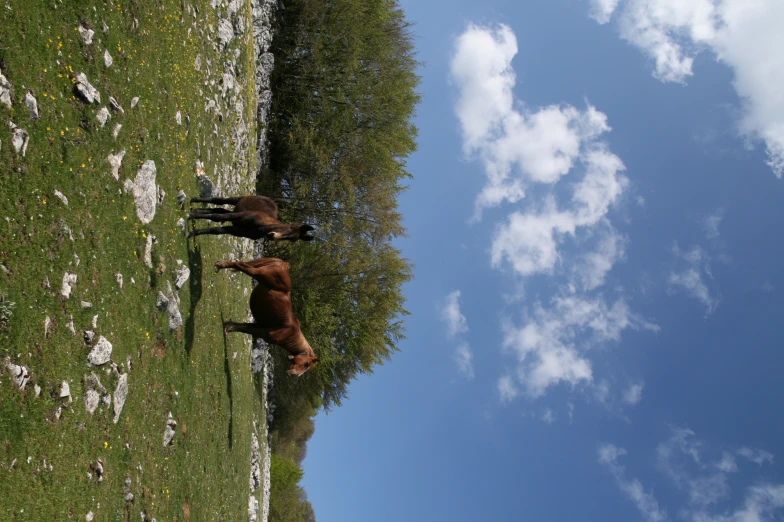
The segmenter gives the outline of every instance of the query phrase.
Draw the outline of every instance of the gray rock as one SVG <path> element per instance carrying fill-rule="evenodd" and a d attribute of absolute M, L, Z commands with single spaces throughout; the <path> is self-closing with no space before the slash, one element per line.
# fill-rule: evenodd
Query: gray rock
<path fill-rule="evenodd" d="M 104 62 L 106 67 L 108 68 L 112 66 L 113 64 L 113 59 L 108 50 L 105 50 L 104 55 Z"/>
<path fill-rule="evenodd" d="M 165 312 L 168 308 L 169 304 L 169 300 L 163 293 L 159 291 L 157 296 L 156 307 L 160 310 Z"/>
<path fill-rule="evenodd" d="M 96 390 L 92 389 L 88 389 L 85 393 L 84 400 L 86 410 L 91 416 L 97 408 L 99 404 L 100 400 L 100 395 Z"/>
<path fill-rule="evenodd" d="M 61 293 L 62 296 L 67 299 L 69 298 L 72 291 L 73 286 L 77 284 L 77 275 L 71 271 L 67 271 L 64 275 L 62 280 Z"/>
<path fill-rule="evenodd" d="M 69 319 L 69 321 L 66 326 L 67 329 L 75 336 L 76 333 L 74 324 L 73 320 L 73 316 L 71 315 Z"/>
<path fill-rule="evenodd" d="M 177 194 L 177 201 L 180 206 L 182 206 L 187 198 L 186 194 L 185 193 L 182 189 L 180 189 Z"/>
<path fill-rule="evenodd" d="M 170 283 L 167 280 L 168 290 L 168 297 L 169 303 L 167 309 L 169 313 L 169 328 L 173 331 L 182 326 L 183 322 L 179 309 L 179 300 L 173 291 Z"/>
<path fill-rule="evenodd" d="M 85 517 L 85 521 L 88 522 L 93 522 L 94 520 L 94 515 L 92 511 L 89 511 Z"/>
<path fill-rule="evenodd" d="M 20 390 L 24 390 L 30 378 L 29 370 L 24 366 L 16 365 L 11 362 L 10 359 L 6 359 L 6 367 L 10 374 L 14 383 Z"/>
<path fill-rule="evenodd" d="M 219 41 L 220 41 L 224 48 L 230 43 L 234 36 L 234 31 L 232 25 L 230 21 L 225 19 L 221 19 L 218 23 L 217 37 Z"/>
<path fill-rule="evenodd" d="M 114 411 L 115 415 L 113 421 L 116 425 L 118 421 L 125 402 L 127 397 L 128 389 L 128 373 L 120 375 L 117 386 L 114 393 Z"/>
<path fill-rule="evenodd" d="M 196 71 L 200 71 L 202 62 L 201 55 L 197 55 L 195 59 L 194 66 Z"/>
<path fill-rule="evenodd" d="M 4 105 L 9 109 L 11 109 L 13 104 L 12 100 L 13 96 L 13 86 L 0 71 L 0 104 Z"/>
<path fill-rule="evenodd" d="M 175 428 L 177 427 L 177 423 L 172 416 L 171 412 L 169 412 L 167 421 L 166 426 L 164 431 L 163 444 L 163 448 L 167 447 L 173 443 L 173 439 L 175 435 Z"/>
<path fill-rule="evenodd" d="M 182 116 L 181 111 L 178 110 L 175 115 L 175 120 L 178 126 L 182 124 Z"/>
<path fill-rule="evenodd" d="M 119 103 L 114 97 L 110 96 L 109 97 L 109 104 L 112 110 L 116 111 L 114 112 L 124 113 L 124 110 Z"/>
<path fill-rule="evenodd" d="M 69 385 L 67 381 L 63 381 L 61 385 L 61 387 L 59 395 L 60 398 L 67 398 L 70 403 L 72 400 Z"/>
<path fill-rule="evenodd" d="M 95 332 L 90 330 L 86 330 L 85 332 L 84 330 L 84 338 L 85 344 L 90 348 L 93 344 L 95 333 Z"/>
<path fill-rule="evenodd" d="M 88 355 L 88 362 L 95 366 L 99 366 L 109 362 L 112 352 L 112 345 L 104 336 L 100 336 L 92 350 Z"/>
<path fill-rule="evenodd" d="M 112 135 L 115 140 L 116 140 L 122 127 L 122 124 L 118 123 L 116 123 L 113 130 Z"/>
<path fill-rule="evenodd" d="M 24 100 L 25 105 L 28 109 L 31 119 L 35 120 L 39 118 L 39 111 L 37 101 L 32 92 L 28 91 L 25 95 Z"/>
<path fill-rule="evenodd" d="M 9 126 L 12 131 L 12 145 L 16 153 L 20 153 L 20 151 L 23 158 L 26 154 L 26 150 L 28 145 L 29 139 L 29 135 L 27 131 L 17 126 L 11 122 L 9 122 Z"/>
<path fill-rule="evenodd" d="M 190 274 L 190 270 L 187 266 L 183 266 L 183 267 L 176 270 L 175 273 L 176 274 L 175 287 L 179 291 L 185 283 L 186 283 L 188 279 Z"/>
<path fill-rule="evenodd" d="M 111 173 L 114 179 L 119 181 L 119 171 L 122 165 L 122 161 L 126 152 L 124 149 L 119 152 L 114 154 L 110 154 L 107 159 L 110 165 L 111 169 Z"/>
<path fill-rule="evenodd" d="M 121 273 L 117 273 L 115 276 L 120 289 L 123 289 L 124 285 L 123 279 L 123 275 Z"/>
<path fill-rule="evenodd" d="M 112 399 L 112 398 L 111 394 L 107 394 L 102 397 L 102 403 L 105 407 L 109 407 L 111 403 Z"/>
<path fill-rule="evenodd" d="M 90 84 L 85 74 L 82 72 L 75 77 L 75 90 L 76 92 L 82 100 L 90 104 L 95 103 L 100 103 L 100 94 L 96 88 Z"/>
<path fill-rule="evenodd" d="M 134 182 L 133 193 L 135 199 L 136 205 L 137 216 L 142 223 L 149 224 L 153 219 L 155 215 L 157 198 L 156 176 L 157 172 L 155 162 L 151 160 L 146 160 L 138 172 Z"/>
<path fill-rule="evenodd" d="M 105 107 L 103 107 L 96 113 L 96 118 L 99 122 L 101 127 L 104 127 L 110 116 L 109 110 Z"/>
<path fill-rule="evenodd" d="M 179 218 L 177 222 L 176 221 L 176 225 L 181 231 L 184 235 L 186 233 L 186 229 L 187 227 L 186 222 L 183 218 Z"/>
<path fill-rule="evenodd" d="M 149 234 L 146 240 L 144 256 L 144 263 L 149 269 L 153 268 L 152 259 L 152 249 L 154 244 L 157 243 L 157 239 L 153 234 Z"/>
<path fill-rule="evenodd" d="M 92 303 L 90 302 L 84 301 L 82 300 L 80 304 L 82 309 L 88 309 L 92 307 Z"/>
<path fill-rule="evenodd" d="M 35 384 L 33 388 L 34 389 L 34 393 L 36 399 L 37 398 L 40 396 L 41 388 L 38 384 Z"/>
<path fill-rule="evenodd" d="M 54 195 L 59 199 L 67 206 L 68 206 L 68 200 L 66 196 L 61 192 L 59 190 L 55 189 L 54 191 Z"/>
<path fill-rule="evenodd" d="M 161 186 L 158 186 L 158 205 L 162 205 L 165 197 L 166 193 Z"/>
<path fill-rule="evenodd" d="M 77 29 L 81 36 L 85 44 L 90 45 L 93 43 L 93 37 L 95 33 L 92 29 L 85 27 L 80 24 Z"/>
<path fill-rule="evenodd" d="M 139 101 L 139 97 L 133 97 L 131 101 L 130 106 L 132 109 L 137 105 Z"/>

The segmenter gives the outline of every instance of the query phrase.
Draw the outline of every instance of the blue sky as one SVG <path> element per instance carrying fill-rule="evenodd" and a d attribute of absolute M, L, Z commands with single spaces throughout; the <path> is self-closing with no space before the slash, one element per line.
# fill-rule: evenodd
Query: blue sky
<path fill-rule="evenodd" d="M 419 150 L 408 162 L 414 178 L 400 202 L 410 237 L 398 243 L 415 266 L 415 278 L 405 289 L 408 301 L 407 338 L 392 361 L 352 383 L 345 406 L 319 416 L 304 465 L 304 485 L 320 521 L 474 521 L 478 520 L 751 522 L 784 518 L 784 434 L 781 333 L 784 199 L 784 4 L 779 0 L 552 0 L 467 2 L 401 2 L 416 31 L 422 78 L 422 102 L 418 109 Z"/>

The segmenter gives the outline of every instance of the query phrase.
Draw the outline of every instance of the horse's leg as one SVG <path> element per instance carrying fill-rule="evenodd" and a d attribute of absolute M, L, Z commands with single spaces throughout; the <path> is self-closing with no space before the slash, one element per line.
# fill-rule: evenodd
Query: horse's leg
<path fill-rule="evenodd" d="M 208 213 L 193 213 L 189 214 L 188 219 L 207 219 L 215 222 L 219 222 L 232 221 L 237 218 L 242 217 L 240 213 L 228 212 Z"/>
<path fill-rule="evenodd" d="M 208 214 L 225 214 L 233 212 L 227 209 L 221 208 L 195 208 L 191 210 L 191 216 L 194 216 L 194 218 L 201 218 L 201 215 Z"/>
<path fill-rule="evenodd" d="M 255 338 L 261 338 L 268 342 L 273 342 L 269 340 L 271 332 L 276 329 L 265 328 L 260 326 L 255 323 L 238 323 L 229 321 L 223 322 L 224 329 L 224 333 L 228 334 L 230 332 L 238 332 L 248 334 Z"/>
<path fill-rule="evenodd" d="M 259 258 L 248 262 L 234 261 L 216 261 L 215 266 L 216 272 L 228 268 L 234 269 L 243 273 L 251 277 L 267 288 L 283 291 L 290 291 L 291 282 L 287 269 L 282 265 L 284 262 L 276 258 Z"/>
<path fill-rule="evenodd" d="M 196 197 L 189 200 L 192 202 L 197 202 L 219 204 L 225 204 L 236 205 L 241 197 L 237 197 L 219 198 L 220 197 L 206 198 Z"/>
<path fill-rule="evenodd" d="M 223 234 L 229 234 L 234 235 L 240 237 L 235 232 L 235 227 L 231 226 L 226 226 L 222 227 L 214 227 L 202 229 L 196 229 L 190 232 L 188 236 L 190 238 L 200 235 L 207 234 L 212 234 L 216 235 Z"/>

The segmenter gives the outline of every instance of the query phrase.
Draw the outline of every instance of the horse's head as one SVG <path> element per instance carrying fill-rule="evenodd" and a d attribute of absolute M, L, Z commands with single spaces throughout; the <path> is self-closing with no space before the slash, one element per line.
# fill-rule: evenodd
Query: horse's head
<path fill-rule="evenodd" d="M 305 372 L 314 367 L 319 363 L 319 358 L 307 352 L 296 355 L 289 355 L 289 359 L 292 361 L 288 373 L 289 375 L 299 377 L 305 373 Z"/>
<path fill-rule="evenodd" d="M 315 237 L 309 234 L 310 231 L 315 230 L 313 226 L 305 224 L 288 224 L 278 226 L 267 233 L 267 239 L 281 241 L 281 240 L 294 241 L 300 240 L 305 241 L 311 241 Z"/>

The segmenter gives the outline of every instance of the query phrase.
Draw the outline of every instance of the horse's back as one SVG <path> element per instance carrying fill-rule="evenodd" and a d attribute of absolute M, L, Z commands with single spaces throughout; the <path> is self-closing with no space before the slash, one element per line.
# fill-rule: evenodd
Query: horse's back
<path fill-rule="evenodd" d="M 244 211 L 260 212 L 273 218 L 273 219 L 277 219 L 278 215 L 278 210 L 277 206 L 273 200 L 265 196 L 242 196 L 235 206 L 235 212 L 246 212 Z"/>

